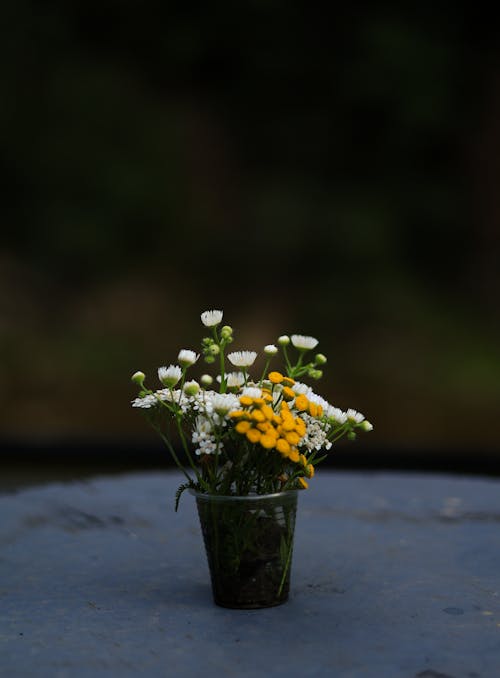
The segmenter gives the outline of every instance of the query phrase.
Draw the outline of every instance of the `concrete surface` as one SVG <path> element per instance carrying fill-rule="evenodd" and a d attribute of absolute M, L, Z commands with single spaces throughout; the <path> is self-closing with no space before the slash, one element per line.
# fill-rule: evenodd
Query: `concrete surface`
<path fill-rule="evenodd" d="M 32 488 L 0 496 L 0 675 L 12 677 L 187 676 L 305 676 L 359 678 L 494 678 L 500 675 L 500 481 L 429 475 L 319 472 L 307 491 L 300 493 L 290 602 L 269 610 L 241 611 L 214 607 L 211 598 L 208 573 L 193 497 L 185 494 L 178 514 L 173 513 L 173 498 L 180 476 L 166 473 L 144 473 Z"/>

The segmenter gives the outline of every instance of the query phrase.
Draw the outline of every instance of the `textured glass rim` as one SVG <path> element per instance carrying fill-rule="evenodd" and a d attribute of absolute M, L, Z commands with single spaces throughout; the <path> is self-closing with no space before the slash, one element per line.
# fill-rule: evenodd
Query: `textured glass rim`
<path fill-rule="evenodd" d="M 288 491 L 261 495 L 219 495 L 209 494 L 197 491 L 190 487 L 189 492 L 197 498 L 207 501 L 223 502 L 224 501 L 244 501 L 255 502 L 265 500 L 285 498 L 290 499 L 298 496 L 299 489 L 286 490 Z"/>

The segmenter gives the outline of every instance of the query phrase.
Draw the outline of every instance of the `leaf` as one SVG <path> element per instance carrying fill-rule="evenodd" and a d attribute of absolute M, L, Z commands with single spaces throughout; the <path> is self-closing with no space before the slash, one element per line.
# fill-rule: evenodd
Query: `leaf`
<path fill-rule="evenodd" d="M 182 495 L 184 491 L 192 487 L 194 485 L 190 482 L 186 482 L 186 483 L 181 484 L 178 488 L 175 495 L 175 512 L 179 511 L 178 510 L 180 500 Z"/>

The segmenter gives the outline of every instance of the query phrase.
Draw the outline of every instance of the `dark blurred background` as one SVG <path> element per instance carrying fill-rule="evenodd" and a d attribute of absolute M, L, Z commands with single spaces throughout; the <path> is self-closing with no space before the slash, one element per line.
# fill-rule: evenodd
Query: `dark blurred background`
<path fill-rule="evenodd" d="M 354 444 L 340 446 L 333 460 L 340 465 L 415 466 L 499 472 L 500 448 L 496 426 L 500 396 L 499 248 L 500 110 L 500 54 L 497 23 L 478 6 L 383 3 L 369 9 L 342 8 L 329 19 L 308 3 L 262 2 L 151 5 L 126 2 L 19 2 L 4 7 L 2 27 L 0 171 L 3 185 L 0 290 L 1 393 L 0 428 L 4 475 L 75 473 L 85 466 L 96 470 L 163 465 L 168 457 L 138 412 L 130 409 L 130 374 L 140 368 L 155 380 L 156 367 L 174 361 L 179 348 L 196 348 L 203 333 L 198 313 L 208 308 L 221 308 L 237 332 L 234 348 L 259 349 L 285 332 L 317 335 L 330 362 L 318 390 L 337 406 L 359 408 L 375 424 L 375 431 Z"/>

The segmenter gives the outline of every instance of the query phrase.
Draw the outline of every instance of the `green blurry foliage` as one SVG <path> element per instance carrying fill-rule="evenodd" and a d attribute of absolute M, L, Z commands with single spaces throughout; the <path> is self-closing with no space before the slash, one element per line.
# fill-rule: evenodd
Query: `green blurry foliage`
<path fill-rule="evenodd" d="M 486 15 L 448 3 L 427 8 L 384 3 L 368 10 L 342 8 L 333 23 L 304 3 L 250 2 L 193 8 L 176 2 L 160 9 L 129 3 L 50 2 L 42 6 L 25 0 L 8 6 L 2 31 L 1 175 L 4 188 L 0 300 L 5 310 L 0 340 L 6 362 L 2 386 L 9 396 L 0 424 L 8 435 L 128 435 L 143 429 L 127 411 L 129 374 L 174 360 L 179 344 L 197 340 L 199 311 L 220 306 L 257 348 L 289 330 L 318 335 L 329 362 L 331 398 L 341 406 L 362 402 L 382 442 L 430 445 L 493 440 L 492 434 L 472 426 L 457 431 L 454 423 L 468 411 L 493 413 L 500 375 L 497 273 L 493 264 L 499 246 L 490 205 L 496 167 L 477 148 L 494 115 L 489 87 L 499 68 L 495 34 Z M 29 391 L 28 422 L 18 405 Z"/>

